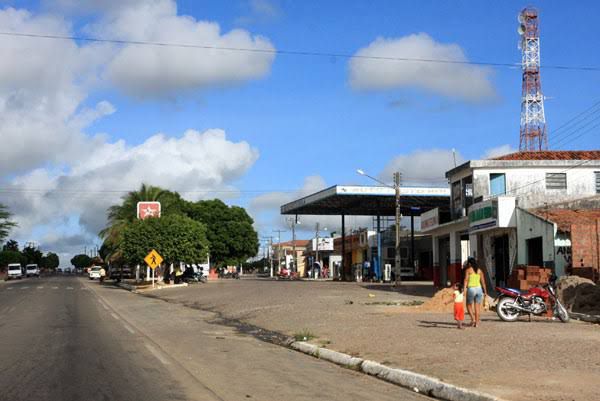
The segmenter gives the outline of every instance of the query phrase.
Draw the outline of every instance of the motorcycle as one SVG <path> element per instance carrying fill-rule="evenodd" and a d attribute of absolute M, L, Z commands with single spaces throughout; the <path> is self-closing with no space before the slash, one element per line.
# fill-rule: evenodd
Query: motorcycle
<path fill-rule="evenodd" d="M 284 267 L 282 267 L 278 273 L 276 277 L 276 279 L 284 279 L 295 280 L 299 278 L 297 272 L 294 272 Z"/>
<path fill-rule="evenodd" d="M 196 283 L 207 283 L 207 278 L 203 274 L 203 267 L 193 268 L 192 266 L 188 266 L 181 277 L 180 279 L 189 284 Z"/>
<path fill-rule="evenodd" d="M 240 276 L 238 272 L 236 271 L 231 272 L 225 269 L 221 269 L 218 273 L 218 278 L 225 279 L 240 279 Z"/>
<path fill-rule="evenodd" d="M 531 319 L 531 315 L 540 316 L 548 312 L 548 304 L 552 308 L 553 316 L 558 317 L 561 321 L 565 323 L 569 322 L 569 315 L 566 309 L 561 303 L 556 294 L 556 281 L 557 277 L 554 274 L 550 279 L 548 284 L 543 285 L 543 288 L 535 287 L 531 288 L 527 291 L 521 291 L 516 289 L 500 287 L 495 287 L 499 294 L 496 300 L 496 311 L 498 315 L 503 321 L 512 322 L 517 320 L 519 316 L 527 314 Z"/>

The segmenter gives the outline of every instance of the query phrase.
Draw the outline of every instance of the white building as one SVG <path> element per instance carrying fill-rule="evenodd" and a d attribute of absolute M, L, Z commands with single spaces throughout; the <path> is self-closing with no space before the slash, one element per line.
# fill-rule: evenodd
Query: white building
<path fill-rule="evenodd" d="M 557 273 L 562 273 L 564 268 L 557 260 L 555 253 L 556 224 L 526 210 L 546 207 L 553 204 L 593 196 L 600 193 L 600 151 L 543 151 L 538 152 L 519 152 L 493 159 L 469 161 L 447 172 L 451 193 L 451 215 L 441 215 L 437 209 L 421 215 L 422 231 L 432 235 L 434 267 L 439 267 L 439 282 L 454 281 L 460 277 L 460 267 L 469 255 L 474 257 L 487 268 L 491 285 L 503 285 L 515 264 L 543 265 L 556 268 Z"/>

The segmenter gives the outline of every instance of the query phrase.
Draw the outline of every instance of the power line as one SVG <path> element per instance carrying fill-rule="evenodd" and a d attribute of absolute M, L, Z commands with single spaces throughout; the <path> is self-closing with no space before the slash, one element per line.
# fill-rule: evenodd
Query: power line
<path fill-rule="evenodd" d="M 373 56 L 343 53 L 287 50 L 277 49 L 232 47 L 186 43 L 162 42 L 134 40 L 111 39 L 95 37 L 43 34 L 39 34 L 20 32 L 5 32 L 0 32 L 1 36 L 62 40 L 67 40 L 128 45 L 183 48 L 240 52 L 281 55 L 305 56 L 334 58 L 357 59 L 388 61 L 432 63 L 466 65 L 486 66 L 516 68 L 520 68 L 522 63 L 452 60 L 447 59 L 425 58 L 399 57 L 380 56 L 374 55 Z M 546 69 L 600 72 L 600 66 L 543 65 L 542 68 Z"/>
<path fill-rule="evenodd" d="M 592 110 L 598 106 L 600 106 L 600 100 L 596 102 L 591 106 L 576 115 L 561 125 L 557 128 L 551 131 L 550 135 L 554 135 L 569 125 L 580 117 Z M 558 135 L 553 137 L 553 138 L 557 138 L 565 134 L 563 133 L 562 133 Z M 582 118 L 586 120 L 587 117 Z"/>

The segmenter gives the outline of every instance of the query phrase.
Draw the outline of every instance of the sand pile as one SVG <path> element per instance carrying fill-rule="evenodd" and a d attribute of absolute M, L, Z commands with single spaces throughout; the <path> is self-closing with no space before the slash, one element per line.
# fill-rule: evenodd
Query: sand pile
<path fill-rule="evenodd" d="M 600 315 L 600 287 L 594 284 L 591 280 L 576 276 L 569 276 L 560 278 L 557 284 L 557 290 L 559 298 L 564 303 L 568 310 L 573 312 L 589 314 Z"/>
<path fill-rule="evenodd" d="M 453 312 L 453 288 L 446 288 L 436 292 L 434 296 L 423 304 L 417 307 L 419 310 L 431 312 Z M 447 302 L 451 302 L 447 305 L 445 303 Z"/>

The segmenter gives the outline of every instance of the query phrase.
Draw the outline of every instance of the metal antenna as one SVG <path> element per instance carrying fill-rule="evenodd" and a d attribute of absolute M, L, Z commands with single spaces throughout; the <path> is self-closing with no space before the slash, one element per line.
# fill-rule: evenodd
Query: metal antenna
<path fill-rule="evenodd" d="M 546 125 L 544 107 L 544 97 L 541 90 L 540 69 L 540 52 L 539 23 L 538 10 L 529 7 L 522 10 L 518 17 L 519 24 L 518 31 L 520 38 L 519 47 L 522 51 L 522 68 L 523 72 L 522 81 L 521 113 L 520 122 L 520 151 L 536 151 L 547 150 L 547 144 Z"/>

